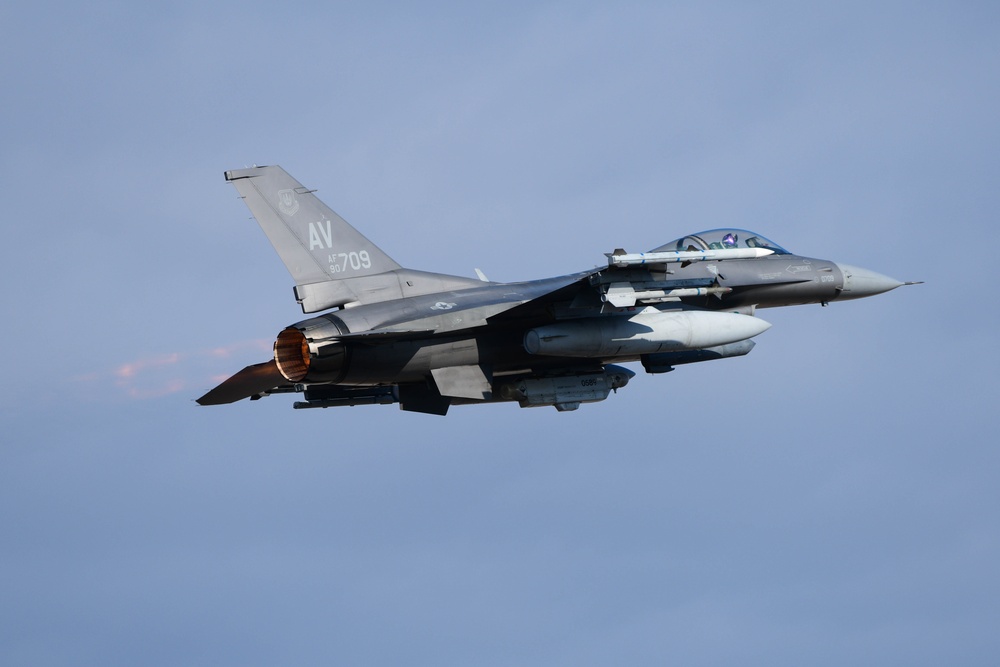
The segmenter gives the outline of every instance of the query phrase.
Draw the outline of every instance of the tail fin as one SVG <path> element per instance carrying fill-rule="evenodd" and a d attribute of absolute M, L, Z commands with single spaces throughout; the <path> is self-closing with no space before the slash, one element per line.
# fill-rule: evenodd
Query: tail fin
<path fill-rule="evenodd" d="M 398 264 L 315 196 L 312 191 L 304 187 L 279 166 L 264 166 L 225 172 L 226 180 L 234 185 L 298 285 L 368 276 L 400 269 Z"/>
<path fill-rule="evenodd" d="M 478 286 L 482 283 L 474 279 L 404 269 L 353 227 L 278 166 L 264 166 L 224 172 L 226 179 L 235 186 L 296 282 L 295 295 L 304 312 L 311 313 L 334 307 L 357 305 Z"/>

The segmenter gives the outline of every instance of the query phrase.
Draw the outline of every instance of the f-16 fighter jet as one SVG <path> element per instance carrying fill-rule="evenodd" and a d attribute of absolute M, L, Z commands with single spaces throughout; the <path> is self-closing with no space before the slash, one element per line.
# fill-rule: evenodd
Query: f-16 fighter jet
<path fill-rule="evenodd" d="M 267 166 L 228 171 L 224 177 L 238 190 L 295 281 L 294 294 L 304 313 L 317 315 L 288 326 L 277 335 L 271 360 L 248 366 L 197 400 L 200 405 L 216 405 L 282 393 L 301 394 L 293 408 L 308 408 L 398 403 L 403 410 L 444 415 L 452 405 L 515 401 L 522 407 L 551 406 L 562 412 L 604 399 L 627 384 L 635 373 L 617 363 L 639 362 L 647 373 L 666 373 L 678 365 L 745 355 L 754 347 L 753 339 L 771 326 L 755 314 L 761 308 L 840 301 L 871 296 L 908 284 L 858 267 L 793 254 L 761 235 L 741 229 L 719 229 L 688 235 L 644 253 L 628 253 L 620 249 L 607 254 L 606 266 L 574 274 L 525 282 L 505 283 L 455 276 L 403 268 L 278 166 Z"/>

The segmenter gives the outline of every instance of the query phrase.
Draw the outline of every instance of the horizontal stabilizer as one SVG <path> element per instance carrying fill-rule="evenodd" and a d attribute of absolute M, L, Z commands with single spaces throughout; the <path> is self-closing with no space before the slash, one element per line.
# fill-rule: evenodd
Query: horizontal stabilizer
<path fill-rule="evenodd" d="M 242 399 L 257 395 L 288 383 L 286 379 L 280 373 L 273 359 L 267 362 L 249 366 L 232 376 L 197 400 L 199 405 L 215 405 L 232 403 Z"/>

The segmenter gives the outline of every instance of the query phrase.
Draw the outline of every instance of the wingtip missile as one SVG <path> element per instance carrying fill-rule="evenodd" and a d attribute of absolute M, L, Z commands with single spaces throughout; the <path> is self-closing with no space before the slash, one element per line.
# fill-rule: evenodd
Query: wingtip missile
<path fill-rule="evenodd" d="M 774 254 L 774 250 L 761 247 L 753 248 L 726 248 L 703 250 L 693 250 L 639 253 L 624 253 L 617 250 L 613 253 L 607 255 L 610 267 L 623 267 L 650 264 L 687 263 L 709 260 L 754 259 Z"/>

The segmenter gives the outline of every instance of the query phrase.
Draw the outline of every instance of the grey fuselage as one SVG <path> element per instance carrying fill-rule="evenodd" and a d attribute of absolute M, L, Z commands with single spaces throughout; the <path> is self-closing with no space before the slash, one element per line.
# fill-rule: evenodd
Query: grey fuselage
<path fill-rule="evenodd" d="M 322 361 L 316 363 L 312 380 L 357 386 L 421 381 L 436 366 L 485 365 L 496 375 L 594 367 L 640 360 L 642 355 L 633 353 L 595 358 L 534 355 L 524 350 L 525 331 L 550 322 L 625 317 L 643 309 L 642 305 L 618 308 L 600 300 L 603 273 L 590 271 L 554 278 L 518 283 L 485 283 L 480 286 L 341 309 L 293 324 L 317 350 L 324 341 L 338 341 L 345 356 L 326 370 Z M 717 263 L 697 262 L 669 273 L 634 268 L 627 276 L 613 275 L 614 282 L 659 283 L 670 281 L 711 281 L 734 290 L 721 298 L 711 295 L 685 298 L 660 307 L 749 312 L 756 308 L 825 303 L 844 298 L 844 274 L 835 262 L 793 255 L 774 255 L 754 260 L 729 260 Z M 424 336 L 372 344 L 361 339 L 352 342 L 349 334 L 372 331 L 427 332 Z M 545 309 L 526 313 L 521 317 L 503 317 L 511 308 L 561 289 L 566 292 L 563 299 L 550 302 Z"/>

